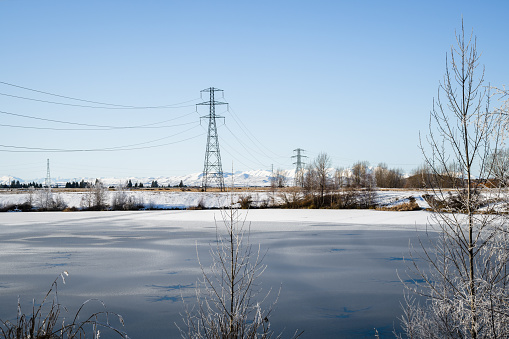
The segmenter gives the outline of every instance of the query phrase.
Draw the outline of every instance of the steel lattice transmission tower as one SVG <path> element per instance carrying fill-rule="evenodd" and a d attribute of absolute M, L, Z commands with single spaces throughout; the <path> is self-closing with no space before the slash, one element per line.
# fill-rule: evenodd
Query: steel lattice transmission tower
<path fill-rule="evenodd" d="M 306 165 L 305 164 L 302 160 L 302 158 L 306 158 L 308 157 L 302 154 L 305 150 L 300 148 L 298 148 L 293 151 L 296 152 L 296 155 L 292 156 L 292 158 L 296 158 L 296 162 L 292 163 L 297 166 L 296 167 L 294 181 L 295 179 L 295 186 L 298 186 L 303 184 L 303 165 Z"/>
<path fill-rule="evenodd" d="M 217 132 L 216 119 L 224 119 L 224 117 L 216 115 L 215 110 L 215 105 L 227 105 L 227 103 L 218 101 L 215 100 L 215 93 L 224 91 L 213 87 L 211 87 L 201 91 L 201 93 L 209 93 L 209 101 L 203 102 L 196 105 L 204 105 L 209 106 L 209 114 L 201 117 L 200 119 L 208 119 L 208 128 L 207 141 L 203 173 L 202 182 L 202 186 L 205 191 L 214 181 L 222 192 L 224 188 L 224 179 L 221 160 L 218 135 Z"/>
<path fill-rule="evenodd" d="M 51 184 L 50 167 L 50 163 L 48 158 L 47 160 L 47 173 L 45 181 L 45 186 L 49 189 L 51 188 Z"/>

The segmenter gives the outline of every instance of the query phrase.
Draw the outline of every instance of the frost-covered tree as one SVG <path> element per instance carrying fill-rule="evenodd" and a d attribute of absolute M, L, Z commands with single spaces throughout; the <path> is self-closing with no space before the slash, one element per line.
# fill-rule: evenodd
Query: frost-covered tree
<path fill-rule="evenodd" d="M 106 196 L 107 196 L 106 192 L 107 190 L 103 183 L 97 178 L 94 184 L 88 183 L 86 188 L 87 190 L 85 194 L 82 198 L 81 207 L 86 209 L 101 210 L 105 209 L 107 207 Z"/>
<path fill-rule="evenodd" d="M 486 184 L 492 173 L 490 154 L 496 152 L 500 141 L 501 126 L 496 116 L 489 112 L 489 94 L 484 86 L 484 69 L 480 68 L 475 36 L 466 37 L 462 23 L 461 31 L 456 34 L 456 44 L 447 56 L 445 76 L 439 87 L 438 99 L 434 102 L 430 120 L 430 130 L 425 142 L 421 143 L 427 166 L 431 172 L 431 178 L 428 182 L 434 197 L 429 199 L 432 212 L 430 225 L 437 233 L 429 232 L 427 238 L 421 239 L 422 261 L 412 260 L 413 268 L 409 273 L 414 283 L 409 286 L 410 290 L 426 298 L 420 303 L 409 297 L 403 318 L 403 327 L 408 338 L 509 338 L 509 266 L 508 235 L 504 215 L 498 213 L 494 204 L 500 196 L 496 188 L 488 189 Z M 456 178 L 450 181 L 452 188 L 444 189 L 442 177 Z"/>
<path fill-rule="evenodd" d="M 318 154 L 313 164 L 315 169 L 316 177 L 316 187 L 319 193 L 320 199 L 320 205 L 323 205 L 324 201 L 324 197 L 327 192 L 330 188 L 332 183 L 330 172 L 331 164 L 331 159 L 327 154 L 322 152 Z"/>

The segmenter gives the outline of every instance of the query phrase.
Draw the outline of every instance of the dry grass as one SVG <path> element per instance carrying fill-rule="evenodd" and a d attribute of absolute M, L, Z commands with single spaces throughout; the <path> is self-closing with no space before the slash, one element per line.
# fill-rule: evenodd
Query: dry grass
<path fill-rule="evenodd" d="M 412 211 L 421 210 L 421 207 L 417 204 L 415 199 L 414 197 L 410 197 L 408 202 L 396 205 L 397 206 L 387 207 L 378 207 L 377 210 L 384 211 Z"/>
<path fill-rule="evenodd" d="M 241 195 L 239 198 L 238 203 L 239 203 L 241 208 L 244 209 L 249 209 L 251 206 L 253 202 L 252 196 L 250 195 Z"/>
<path fill-rule="evenodd" d="M 110 318 L 117 318 L 120 324 L 124 327 L 124 322 L 122 317 L 115 313 L 107 311 L 105 305 L 102 301 L 95 299 L 89 299 L 83 303 L 73 317 L 68 318 L 73 322 L 66 322 L 66 315 L 61 315 L 62 311 L 66 313 L 67 309 L 59 303 L 58 296 L 58 281 L 60 276 L 64 284 L 65 282 L 64 276 L 67 276 L 67 272 L 63 272 L 51 285 L 49 290 L 38 307 L 34 299 L 32 310 L 32 314 L 26 314 L 22 312 L 20 301 L 18 298 L 17 313 L 15 322 L 0 320 L 0 339 L 81 339 L 88 338 L 99 339 L 101 331 L 105 331 L 112 335 L 124 338 L 128 338 L 127 334 L 111 325 Z M 94 304 L 98 306 L 100 310 L 87 316 L 82 309 L 90 304 Z"/>

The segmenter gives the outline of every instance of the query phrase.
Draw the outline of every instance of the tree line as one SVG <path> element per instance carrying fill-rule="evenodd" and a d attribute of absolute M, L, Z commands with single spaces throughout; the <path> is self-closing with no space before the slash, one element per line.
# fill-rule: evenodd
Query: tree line
<path fill-rule="evenodd" d="M 22 188 L 27 189 L 30 187 L 39 188 L 43 188 L 43 184 L 34 182 L 26 183 L 21 184 L 19 180 L 12 180 L 10 184 L 0 184 L 0 188 L 5 188 L 3 189 L 12 188 Z"/>

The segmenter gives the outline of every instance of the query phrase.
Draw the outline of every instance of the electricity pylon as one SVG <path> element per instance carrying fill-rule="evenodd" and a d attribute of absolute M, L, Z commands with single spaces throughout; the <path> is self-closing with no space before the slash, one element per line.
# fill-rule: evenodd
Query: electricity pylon
<path fill-rule="evenodd" d="M 298 186 L 303 184 L 302 175 L 303 177 L 303 165 L 306 165 L 305 164 L 302 160 L 302 158 L 307 158 L 307 156 L 300 154 L 306 150 L 299 148 L 298 148 L 293 151 L 298 153 L 297 154 L 293 156 L 292 157 L 292 158 L 296 158 L 297 161 L 293 163 L 296 167 L 294 180 L 295 182 L 295 186 Z"/>
<path fill-rule="evenodd" d="M 203 174 L 202 179 L 202 187 L 205 192 L 207 188 L 214 180 L 222 192 L 224 188 L 224 179 L 221 160 L 218 136 L 217 132 L 216 119 L 224 119 L 224 117 L 215 114 L 215 105 L 224 105 L 228 103 L 215 101 L 215 92 L 222 92 L 222 90 L 211 87 L 201 91 L 201 93 L 208 92 L 209 94 L 209 101 L 203 102 L 196 105 L 209 105 L 209 114 L 201 117 L 200 119 L 208 118 L 208 131 Z"/>
<path fill-rule="evenodd" d="M 51 189 L 51 181 L 50 170 L 50 166 L 49 159 L 47 159 L 47 173 L 45 181 L 45 186 L 49 189 Z"/>

